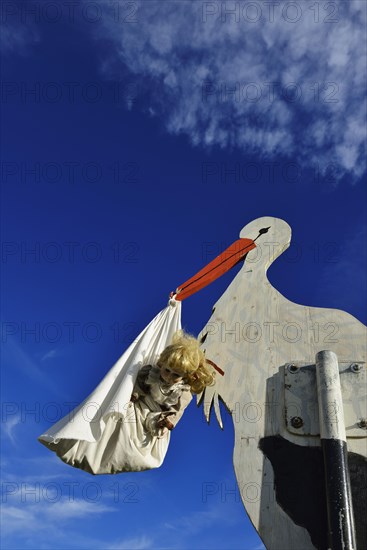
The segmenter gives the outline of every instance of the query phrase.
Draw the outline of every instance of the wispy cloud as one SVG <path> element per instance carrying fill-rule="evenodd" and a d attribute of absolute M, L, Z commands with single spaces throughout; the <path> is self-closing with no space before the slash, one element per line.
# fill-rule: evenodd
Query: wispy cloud
<path fill-rule="evenodd" d="M 54 395 L 65 398 L 68 396 L 60 391 L 60 387 L 51 378 L 46 375 L 44 370 L 40 368 L 39 363 L 33 359 L 29 353 L 26 353 L 25 348 L 15 340 L 15 338 L 8 337 L 2 347 L 3 361 L 4 367 L 10 365 L 16 368 L 29 378 L 40 384 L 40 386 L 52 391 Z"/>
<path fill-rule="evenodd" d="M 3 504 L 1 512 L 2 526 L 2 531 L 4 536 L 8 536 L 19 531 L 19 522 L 21 521 L 24 535 L 34 532 L 39 532 L 48 531 L 54 525 L 58 525 L 62 530 L 62 525 L 65 521 L 72 520 L 77 520 L 84 517 L 98 516 L 105 513 L 110 513 L 118 510 L 110 506 L 107 506 L 102 503 L 90 502 L 83 500 L 69 500 L 65 498 L 61 501 L 53 503 L 43 501 L 17 505 L 13 504 Z"/>
<path fill-rule="evenodd" d="M 2 2 L 1 17 L 0 50 L 2 54 L 13 54 L 28 55 L 30 52 L 30 45 L 40 42 L 40 36 L 35 24 L 30 15 L 27 19 L 24 4 L 18 1 L 11 2 Z M 37 5 L 33 8 L 37 10 Z"/>
<path fill-rule="evenodd" d="M 303 0 L 290 3 L 275 3 L 253 2 L 246 8 L 247 2 L 164 2 L 152 0 L 134 3 L 137 8 L 134 23 L 113 16 L 111 4 L 103 3 L 104 9 L 112 12 L 96 30 L 98 37 L 107 38 L 112 44 L 110 58 L 105 58 L 102 70 L 111 78 L 125 77 L 127 69 L 136 85 L 137 91 L 145 94 L 147 112 L 161 117 L 169 133 L 188 135 L 193 145 L 235 147 L 262 160 L 283 156 L 306 167 L 318 167 L 321 173 L 331 171 L 337 180 L 347 173 L 354 182 L 366 169 L 365 152 L 366 3 L 355 0 L 347 2 L 340 0 L 327 4 L 311 4 Z"/>
<path fill-rule="evenodd" d="M 14 446 L 16 446 L 16 440 L 14 432 L 16 427 L 21 423 L 21 417 L 18 413 L 16 416 L 10 417 L 3 422 L 2 423 L 2 431 L 9 439 Z"/>
<path fill-rule="evenodd" d="M 91 502 L 84 493 L 84 498 L 80 498 L 85 487 L 90 485 L 90 481 L 75 475 L 71 480 L 69 474 L 55 475 L 54 463 L 50 460 L 39 469 L 39 457 L 28 457 L 23 460 L 15 456 L 13 461 L 5 464 L 3 507 L 2 520 L 5 527 L 2 535 L 4 548 L 35 548 L 46 549 L 51 547 L 55 549 L 76 548 L 89 548 L 93 550 L 145 550 L 153 549 L 180 550 L 191 547 L 200 548 L 200 540 L 205 548 L 213 547 L 214 532 L 219 524 L 226 530 L 226 537 L 233 532 L 233 544 L 221 539 L 218 547 L 226 547 L 241 548 L 237 538 L 236 530 L 246 522 L 246 516 L 241 508 L 234 505 L 232 493 L 224 503 L 217 494 L 204 511 L 194 510 L 187 515 L 171 514 L 167 510 L 155 512 L 150 508 L 148 521 L 144 522 L 136 529 L 135 514 L 141 514 L 141 509 L 127 510 L 126 506 L 104 499 Z M 105 529 L 105 521 L 122 526 L 124 536 L 119 536 Z M 111 492 L 111 480 L 100 480 L 100 488 L 105 496 Z M 250 536 L 246 541 L 246 548 L 254 550 L 261 547 Z M 70 499 L 70 486 L 75 487 L 72 491 L 73 498 Z M 134 516 L 131 526 L 128 521 Z M 91 532 L 91 518 L 94 527 Z M 52 532 L 52 542 L 48 537 Z M 33 475 L 32 470 L 38 465 Z M 20 471 L 17 478 L 15 471 Z M 22 529 L 18 530 L 21 522 Z M 230 486 L 230 479 L 226 485 Z M 39 494 L 39 501 L 35 498 Z"/>
<path fill-rule="evenodd" d="M 99 515 L 107 512 L 118 511 L 118 509 L 102 504 L 104 503 L 89 502 L 85 500 L 66 500 L 54 503 L 53 506 L 49 506 L 45 511 L 46 516 L 52 519 L 58 519 L 62 520 L 69 519 L 75 519 L 91 515 Z"/>
<path fill-rule="evenodd" d="M 115 542 L 106 544 L 107 545 L 103 547 L 107 550 L 147 550 L 155 547 L 153 539 L 145 535 L 141 535 L 141 536 L 116 540 Z"/>
<path fill-rule="evenodd" d="M 153 538 L 144 534 L 112 540 L 102 540 L 95 536 L 90 536 L 81 532 L 79 521 L 84 518 L 89 521 L 92 516 L 97 519 L 103 515 L 121 511 L 114 507 L 107 506 L 102 503 L 63 499 L 63 500 L 55 503 L 45 502 L 34 502 L 27 504 L 3 504 L 1 514 L 3 544 L 10 548 L 18 548 L 16 541 L 22 540 L 27 542 L 27 547 L 38 548 L 51 548 L 43 541 L 48 540 L 48 535 L 52 532 L 52 547 L 61 549 L 68 548 L 88 548 L 98 550 L 140 550 L 154 548 Z M 22 528 L 19 530 L 20 523 Z"/>
<path fill-rule="evenodd" d="M 191 535 L 207 530 L 210 526 L 218 523 L 219 522 L 227 524 L 236 524 L 244 519 L 237 514 L 223 514 L 223 502 L 215 505 L 208 506 L 207 510 L 197 512 L 184 516 L 180 517 L 173 522 L 166 522 L 164 525 L 165 528 L 173 531 L 181 531 Z"/>
<path fill-rule="evenodd" d="M 157 539 L 163 542 L 162 547 L 180 550 L 190 547 L 193 540 L 198 540 L 205 541 L 202 547 L 209 548 L 215 548 L 217 543 L 221 548 L 224 542 L 221 538 L 223 531 L 227 534 L 227 547 L 232 547 L 240 548 L 235 535 L 232 541 L 228 540 L 228 533 L 233 532 L 234 534 L 239 526 L 244 526 L 248 520 L 244 512 L 234 503 L 233 499 L 234 495 L 232 494 L 228 499 L 219 499 L 215 502 L 209 503 L 206 510 L 194 511 L 191 513 L 174 519 L 159 526 L 161 529 L 160 533 L 157 532 Z M 257 537 L 252 538 L 248 537 L 245 542 L 247 550 L 265 550 L 263 544 L 258 541 Z M 222 527 L 218 531 L 218 525 Z"/>
<path fill-rule="evenodd" d="M 42 355 L 41 354 L 40 361 L 42 361 L 42 362 L 46 360 L 51 359 L 57 356 L 59 353 L 57 349 L 53 349 L 47 352 Z"/>
<path fill-rule="evenodd" d="M 115 501 L 116 493 L 111 487 L 111 480 L 91 481 L 59 467 L 62 462 L 54 455 L 46 456 L 41 459 L 37 456 L 24 456 L 14 455 L 10 461 L 3 457 L 2 488 L 2 544 L 8 548 L 50 548 L 49 535 L 52 531 L 52 548 L 88 548 L 96 550 L 136 550 L 153 548 L 153 537 L 143 532 L 134 533 L 125 529 L 126 537 L 107 536 L 102 540 L 96 533 L 100 533 L 99 524 L 116 513 L 121 514 L 121 506 Z M 89 527 L 83 530 L 81 520 L 87 523 L 92 518 L 97 530 L 91 535 Z M 92 492 L 86 492 L 89 487 L 100 492 L 101 499 L 94 499 Z M 22 529 L 18 529 L 21 521 Z"/>

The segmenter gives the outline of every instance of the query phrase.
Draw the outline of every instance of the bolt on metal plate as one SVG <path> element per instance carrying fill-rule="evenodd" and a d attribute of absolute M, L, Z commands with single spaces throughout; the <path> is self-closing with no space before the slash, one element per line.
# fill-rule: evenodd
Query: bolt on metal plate
<path fill-rule="evenodd" d="M 319 436 L 320 432 L 319 425 L 319 414 L 317 397 L 316 374 L 316 365 L 299 361 L 287 363 L 282 369 L 284 378 L 284 404 L 286 429 L 292 434 L 304 436 Z M 347 438 L 367 438 L 366 422 L 367 400 L 367 372 L 366 363 L 349 361 L 350 362 L 339 362 L 339 371 L 343 400 L 344 415 Z"/>

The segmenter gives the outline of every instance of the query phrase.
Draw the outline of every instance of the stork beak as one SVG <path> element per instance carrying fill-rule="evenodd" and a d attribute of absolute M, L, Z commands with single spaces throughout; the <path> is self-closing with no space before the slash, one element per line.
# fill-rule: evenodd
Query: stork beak
<path fill-rule="evenodd" d="M 240 238 L 233 243 L 228 248 L 209 263 L 195 275 L 177 288 L 175 299 L 181 301 L 203 288 L 218 278 L 230 269 L 240 261 L 245 259 L 245 257 L 248 252 L 256 247 L 254 240 L 245 238 Z M 266 232 L 269 228 L 265 230 L 260 230 Z"/>

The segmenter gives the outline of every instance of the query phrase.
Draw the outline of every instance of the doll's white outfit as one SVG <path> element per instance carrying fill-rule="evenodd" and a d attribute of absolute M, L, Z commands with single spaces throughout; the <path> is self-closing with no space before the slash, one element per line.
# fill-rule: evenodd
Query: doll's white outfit
<path fill-rule="evenodd" d="M 166 428 L 157 429 L 157 422 L 166 416 L 171 423 L 175 425 L 192 398 L 190 388 L 181 382 L 168 387 L 160 377 L 156 362 L 160 354 L 171 342 L 174 333 L 181 328 L 181 302 L 171 299 L 167 307 L 158 314 L 140 334 L 107 373 L 98 385 L 79 406 L 46 430 L 37 440 L 47 448 L 57 454 L 65 463 L 93 474 L 109 474 L 132 471 L 140 471 L 158 467 L 162 464 L 170 442 L 170 431 Z M 132 392 L 139 396 L 136 402 L 131 401 Z"/>
<path fill-rule="evenodd" d="M 160 376 L 160 369 L 156 366 L 146 365 L 140 369 L 133 390 L 134 395 L 138 396 L 136 401 L 128 403 L 125 417 L 113 413 L 109 415 L 101 437 L 98 441 L 93 442 L 78 440 L 68 440 L 56 443 L 40 441 L 57 454 L 65 463 L 84 470 L 92 474 L 112 474 L 121 472 L 138 471 L 159 467 L 162 463 L 166 454 L 170 438 L 170 431 L 166 428 L 158 428 L 157 424 L 161 419 L 166 418 L 175 426 L 192 398 L 190 386 L 182 382 L 171 385 L 164 382 Z"/>

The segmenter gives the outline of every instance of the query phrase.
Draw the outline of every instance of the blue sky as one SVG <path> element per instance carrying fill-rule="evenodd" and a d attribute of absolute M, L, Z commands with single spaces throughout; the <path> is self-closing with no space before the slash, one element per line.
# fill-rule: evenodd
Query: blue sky
<path fill-rule="evenodd" d="M 301 304 L 344 309 L 366 324 L 366 261 L 365 72 L 365 2 L 332 2 L 327 10 L 321 2 L 311 11 L 304 2 L 282 3 L 272 10 L 262 2 L 225 4 L 234 14 L 223 11 L 222 2 L 93 2 L 77 1 L 72 12 L 63 2 L 54 2 L 47 12 L 42 2 L 2 1 L 2 236 L 2 436 L 3 548 L 109 549 L 200 548 L 254 550 L 262 546 L 244 511 L 235 483 L 232 461 L 234 431 L 229 416 L 223 412 L 223 432 L 213 418 L 208 427 L 201 410 L 192 402 L 174 433 L 164 465 L 157 471 L 94 477 L 68 466 L 39 444 L 36 437 L 90 393 L 132 340 L 167 303 L 168 294 L 238 238 L 241 228 L 259 216 L 282 217 L 293 229 L 292 245 L 268 271 L 272 284 L 289 299 Z M 183 303 L 182 326 L 196 335 L 205 324 L 213 306 L 238 271 L 238 267 Z"/>

